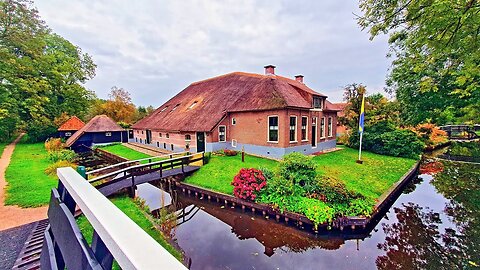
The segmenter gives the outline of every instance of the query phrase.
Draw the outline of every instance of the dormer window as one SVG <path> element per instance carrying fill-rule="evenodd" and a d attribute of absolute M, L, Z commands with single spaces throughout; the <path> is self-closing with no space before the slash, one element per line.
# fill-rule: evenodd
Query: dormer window
<path fill-rule="evenodd" d="M 317 96 L 313 96 L 313 100 L 312 105 L 314 109 L 323 109 L 323 99 L 321 97 Z"/>
<path fill-rule="evenodd" d="M 172 111 L 176 110 L 179 106 L 181 104 L 177 104 L 172 108 L 171 112 Z"/>
<path fill-rule="evenodd" d="M 162 112 L 164 112 L 168 107 L 169 106 L 165 106 L 161 111 Z"/>
<path fill-rule="evenodd" d="M 197 101 L 195 101 L 187 108 L 190 109 L 194 108 L 197 103 Z"/>

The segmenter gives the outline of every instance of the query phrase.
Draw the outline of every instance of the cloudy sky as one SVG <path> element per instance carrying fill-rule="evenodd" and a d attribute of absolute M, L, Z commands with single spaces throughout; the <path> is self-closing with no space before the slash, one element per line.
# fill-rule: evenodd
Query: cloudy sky
<path fill-rule="evenodd" d="M 159 106 L 192 82 L 235 71 L 264 73 L 263 65 L 272 64 L 277 65 L 276 74 L 291 77 L 297 74 L 303 74 L 307 85 L 320 92 L 327 94 L 332 101 L 342 101 L 342 86 L 353 82 L 364 83 L 370 93 L 383 90 L 385 77 L 391 61 L 385 58 L 388 48 L 385 36 L 370 42 L 368 34 L 357 26 L 354 14 L 360 14 L 357 1 L 247 1 L 142 1 L 38 0 L 34 3 L 43 18 L 52 29 L 91 55 L 97 65 L 96 77 L 85 85 L 100 97 L 105 99 L 111 86 L 123 87 L 129 91 L 135 104 Z"/>

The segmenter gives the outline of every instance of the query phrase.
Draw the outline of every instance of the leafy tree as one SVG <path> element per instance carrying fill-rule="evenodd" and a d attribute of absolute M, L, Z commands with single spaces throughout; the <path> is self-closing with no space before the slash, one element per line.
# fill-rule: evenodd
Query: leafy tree
<path fill-rule="evenodd" d="M 434 123 L 443 123 L 455 121 L 460 118 L 464 120 L 479 121 L 469 116 L 478 116 L 478 107 L 470 105 L 480 103 L 480 43 L 478 39 L 480 32 L 480 3 L 475 0 L 452 1 L 448 0 L 360 0 L 360 8 L 365 14 L 358 19 L 359 25 L 368 30 L 372 39 L 381 34 L 390 34 L 391 55 L 395 56 L 392 69 L 386 81 L 390 91 L 396 94 L 400 104 L 402 118 L 410 124 L 417 124 L 430 118 Z M 469 107 L 468 114 L 457 108 Z"/>
<path fill-rule="evenodd" d="M 52 130 L 54 119 L 65 112 L 71 115 L 84 115 L 88 109 L 88 103 L 94 95 L 81 84 L 95 75 L 95 65 L 89 55 L 84 53 L 77 47 L 58 35 L 52 33 L 33 6 L 31 1 L 19 0 L 0 1 L 0 123 L 9 125 L 2 126 L 0 137 L 4 137 L 5 132 L 10 133 L 16 128 L 23 128 L 30 133 L 29 138 L 33 140 L 42 140 Z"/>
<path fill-rule="evenodd" d="M 361 110 L 362 97 L 366 92 L 366 88 L 361 84 L 352 83 L 344 87 L 344 101 L 348 103 L 344 110 L 344 116 L 339 119 L 339 120 L 343 125 L 347 126 L 352 129 L 358 128 L 360 110 Z"/>
<path fill-rule="evenodd" d="M 109 95 L 109 98 L 106 102 L 98 101 L 97 105 L 101 105 L 98 109 L 97 114 L 105 114 L 110 117 L 117 122 L 123 122 L 128 124 L 132 123 L 135 117 L 136 113 L 136 108 L 131 99 L 130 94 L 127 90 L 113 86 Z"/>

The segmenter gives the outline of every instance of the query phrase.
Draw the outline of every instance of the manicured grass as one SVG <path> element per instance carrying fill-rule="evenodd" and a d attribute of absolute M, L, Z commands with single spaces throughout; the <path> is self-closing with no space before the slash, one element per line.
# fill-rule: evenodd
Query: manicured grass
<path fill-rule="evenodd" d="M 240 153 L 236 156 L 222 156 L 212 155 L 208 164 L 204 165 L 196 172 L 192 176 L 185 179 L 186 183 L 192 184 L 228 194 L 233 194 L 233 186 L 230 185 L 235 175 L 239 172 L 241 168 L 268 168 L 272 169 L 276 167 L 278 163 L 277 161 L 247 155 L 245 157 L 245 162 L 242 163 Z"/>
<path fill-rule="evenodd" d="M 358 192 L 367 197 L 374 198 L 378 198 L 396 182 L 415 164 L 416 160 L 412 159 L 403 158 L 380 155 L 368 152 L 362 152 L 362 156 L 363 164 L 358 164 L 355 162 L 358 158 L 358 150 L 347 148 L 341 150 L 317 156 L 312 159 L 318 164 L 317 170 L 319 174 L 334 177 L 344 181 L 348 189 Z"/>
<path fill-rule="evenodd" d="M 151 157 L 151 156 L 137 151 L 129 148 L 120 144 L 113 144 L 115 145 L 110 145 L 101 147 L 101 149 L 111 153 L 125 158 L 130 160 L 134 160 L 146 158 Z"/>
<path fill-rule="evenodd" d="M 168 243 L 160 232 L 154 228 L 152 223 L 150 221 L 145 215 L 144 210 L 139 207 L 133 200 L 126 196 L 119 197 L 115 197 L 110 200 L 123 212 L 146 232 L 166 249 L 170 253 L 179 260 L 181 261 L 182 257 L 182 254 Z M 77 219 L 77 223 L 85 238 L 90 245 L 92 240 L 93 234 L 93 228 L 90 224 L 88 220 L 82 215 Z M 114 267 L 118 269 L 120 268 Z"/>
<path fill-rule="evenodd" d="M 36 143 L 34 144 L 24 143 L 22 139 L 16 146 L 9 165 L 6 171 L 6 180 L 8 183 L 6 190 L 6 196 L 5 205 L 18 205 L 22 207 L 36 207 L 48 204 L 50 197 L 50 192 L 51 188 L 57 186 L 57 177 L 45 175 L 44 171 L 51 163 L 48 159 L 48 155 L 43 143 Z"/>
<path fill-rule="evenodd" d="M 363 152 L 362 156 L 363 164 L 358 164 L 354 161 L 358 158 L 357 150 L 347 148 L 338 151 L 325 154 L 314 157 L 313 159 L 318 165 L 317 170 L 319 174 L 334 177 L 344 181 L 348 189 L 355 191 L 367 197 L 374 198 L 378 198 L 406 173 L 413 165 L 417 161 L 412 159 L 393 157 L 380 155 L 368 152 Z M 233 194 L 233 187 L 230 183 L 241 168 L 260 168 L 265 167 L 273 169 L 277 166 L 278 162 L 272 160 L 246 155 L 246 162 L 242 164 L 240 155 L 231 157 L 223 156 L 212 156 L 210 162 L 190 177 L 186 178 L 185 182 L 213 190 L 228 194 Z"/>

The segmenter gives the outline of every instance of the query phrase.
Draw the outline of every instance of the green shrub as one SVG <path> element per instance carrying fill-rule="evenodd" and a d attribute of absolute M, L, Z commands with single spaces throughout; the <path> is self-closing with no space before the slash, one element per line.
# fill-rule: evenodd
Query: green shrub
<path fill-rule="evenodd" d="M 33 121 L 28 123 L 26 129 L 26 133 L 30 136 L 26 137 L 28 142 L 38 142 L 45 141 L 46 139 L 51 137 L 57 133 L 57 128 L 51 123 L 47 121 L 46 120 L 44 124 L 40 121 Z"/>
<path fill-rule="evenodd" d="M 269 180 L 274 178 L 274 174 L 273 170 L 269 169 L 271 168 L 263 167 L 259 167 L 261 168 L 257 168 L 261 171 L 262 171 L 263 175 L 266 179 L 268 182 Z"/>
<path fill-rule="evenodd" d="M 279 166 L 279 173 L 282 178 L 292 181 L 293 184 L 297 184 L 301 186 L 301 187 L 314 185 L 316 174 L 316 163 L 312 159 L 312 158 L 300 153 L 291 153 L 284 156 L 284 158 L 280 161 Z"/>
<path fill-rule="evenodd" d="M 365 198 L 359 198 L 361 199 L 356 199 L 351 201 L 349 204 L 347 211 L 345 212 L 345 216 L 361 216 L 370 217 L 374 207 L 375 203 L 375 201 L 371 199 Z"/>
<path fill-rule="evenodd" d="M 449 149 L 447 153 L 450 155 L 464 156 L 475 157 L 480 157 L 480 142 L 453 142 Z"/>
<path fill-rule="evenodd" d="M 317 178 L 316 185 L 315 189 L 309 192 L 311 196 L 315 197 L 323 201 L 330 203 L 337 203 L 341 204 L 343 203 L 347 203 L 354 199 L 362 197 L 360 194 L 348 190 L 344 182 L 336 178 L 332 177 L 325 176 L 321 176 Z"/>
<path fill-rule="evenodd" d="M 418 137 L 415 132 L 405 129 L 396 128 L 391 122 L 385 121 L 381 121 L 370 126 L 365 127 L 365 131 L 363 134 L 362 149 L 384 155 L 412 158 L 418 158 L 418 156 L 423 150 L 425 145 Z M 348 146 L 354 148 L 359 148 L 359 135 L 357 131 L 350 136 Z"/>
<path fill-rule="evenodd" d="M 71 150 L 63 149 L 65 150 L 56 151 L 52 151 L 48 152 L 48 157 L 50 161 L 54 163 L 60 161 L 65 161 L 72 162 L 75 160 L 76 156 L 75 152 Z"/>
<path fill-rule="evenodd" d="M 75 169 L 77 168 L 77 165 L 69 161 L 64 160 L 60 160 L 56 162 L 52 164 L 51 164 L 45 169 L 45 173 L 52 176 L 56 175 L 56 172 L 58 168 L 67 167 L 71 167 Z"/>
<path fill-rule="evenodd" d="M 208 164 L 210 161 L 212 153 L 211 152 L 207 152 L 206 154 L 205 152 L 204 159 L 204 164 Z"/>

